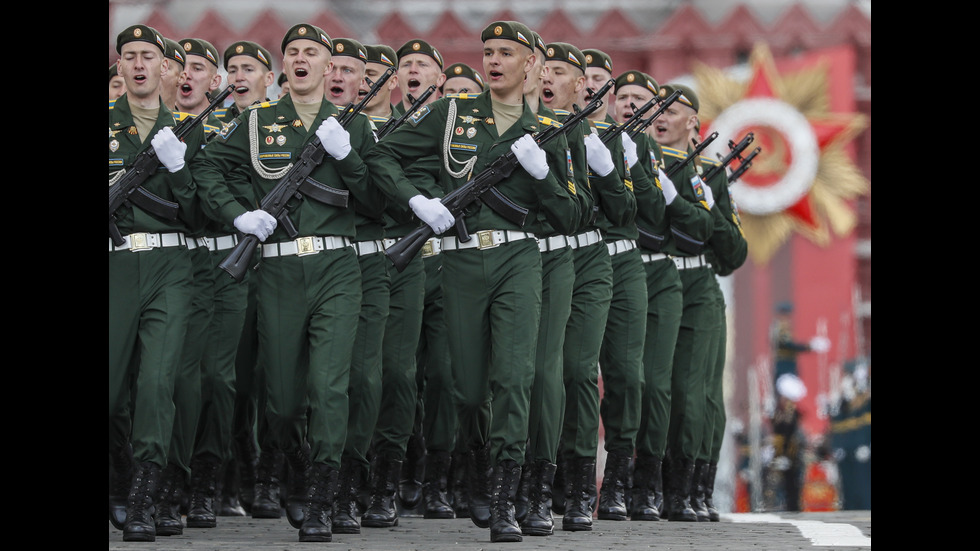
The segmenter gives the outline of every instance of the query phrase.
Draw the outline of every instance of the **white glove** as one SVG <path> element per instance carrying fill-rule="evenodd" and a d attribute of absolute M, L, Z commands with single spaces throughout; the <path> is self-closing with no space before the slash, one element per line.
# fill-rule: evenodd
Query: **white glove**
<path fill-rule="evenodd" d="M 810 340 L 809 345 L 811 350 L 816 352 L 821 353 L 827 352 L 830 348 L 831 343 L 827 337 L 819 336 L 815 336 Z"/>
<path fill-rule="evenodd" d="M 520 163 L 531 176 L 537 180 L 542 180 L 548 176 L 549 169 L 545 152 L 539 147 L 530 134 L 525 134 L 511 146 L 511 150 L 515 155 Z"/>
<path fill-rule="evenodd" d="M 454 225 L 455 219 L 448 209 L 444 206 L 440 200 L 435 198 L 430 199 L 420 194 L 413 197 L 409 200 L 409 205 L 417 217 L 425 223 L 438 235 L 443 233 Z"/>
<path fill-rule="evenodd" d="M 715 202 L 713 197 L 713 193 L 710 187 L 706 182 L 702 182 L 702 187 L 704 191 L 705 196 L 705 200 L 707 204 L 709 209 L 713 208 Z"/>
<path fill-rule="evenodd" d="M 262 209 L 247 212 L 234 219 L 234 226 L 243 233 L 255 235 L 263 243 L 273 232 L 277 225 L 277 219 Z"/>
<path fill-rule="evenodd" d="M 615 168 L 610 151 L 596 133 L 591 133 L 586 136 L 584 141 L 586 146 L 587 156 L 587 162 L 590 169 L 596 174 L 604 177 L 611 173 Z"/>
<path fill-rule="evenodd" d="M 159 160 L 164 164 L 171 173 L 179 171 L 185 164 L 184 157 L 187 148 L 186 144 L 180 141 L 175 135 L 170 127 L 164 127 L 152 138 L 151 143 Z"/>
<path fill-rule="evenodd" d="M 629 167 L 635 167 L 638 161 L 637 145 L 625 131 L 621 135 L 627 162 Z"/>
<path fill-rule="evenodd" d="M 662 168 L 658 168 L 658 176 L 667 205 L 670 205 L 678 195 L 675 185 L 672 181 L 666 174 Z"/>
<path fill-rule="evenodd" d="M 320 140 L 323 147 L 330 156 L 338 160 L 344 159 L 351 152 L 350 138 L 349 134 L 339 123 L 335 117 L 329 117 L 324 120 L 316 131 L 316 135 Z"/>

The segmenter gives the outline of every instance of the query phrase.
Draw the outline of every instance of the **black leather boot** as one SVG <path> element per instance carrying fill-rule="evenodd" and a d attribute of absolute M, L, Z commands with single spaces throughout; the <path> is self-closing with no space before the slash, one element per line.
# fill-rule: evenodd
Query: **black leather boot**
<path fill-rule="evenodd" d="M 237 476 L 238 490 L 238 498 L 242 508 L 249 515 L 255 498 L 255 490 L 256 474 L 259 452 L 251 430 L 246 435 L 235 438 L 233 448 L 233 460 L 231 461 L 234 465 Z"/>
<path fill-rule="evenodd" d="M 661 474 L 663 498 L 660 509 L 660 515 L 661 519 L 669 520 L 670 510 L 670 495 L 672 482 L 671 481 L 672 461 L 669 448 L 662 459 L 662 469 Z"/>
<path fill-rule="evenodd" d="M 333 498 L 337 490 L 338 478 L 338 470 L 324 463 L 311 464 L 307 473 L 308 487 L 308 496 L 302 508 L 304 515 L 303 521 L 299 527 L 299 542 L 330 542 L 332 538 L 332 530 L 331 511 L 333 503 Z"/>
<path fill-rule="evenodd" d="M 491 519 L 490 524 L 491 542 L 521 542 L 523 538 L 521 529 L 515 517 L 514 504 L 522 471 L 521 466 L 511 460 L 504 460 L 493 470 L 493 488 L 491 502 Z"/>
<path fill-rule="evenodd" d="M 696 512 L 698 522 L 706 522 L 710 521 L 708 510 L 704 502 L 705 491 L 704 482 L 704 478 L 707 465 L 707 461 L 698 458 L 695 462 L 695 467 L 691 485 L 691 508 Z"/>
<path fill-rule="evenodd" d="M 285 454 L 289 480 L 285 506 L 287 519 L 293 528 L 299 528 L 303 525 L 308 498 L 309 482 L 313 466 L 308 445 L 304 444 L 292 451 Z"/>
<path fill-rule="evenodd" d="M 468 486 L 469 482 L 470 458 L 469 454 L 461 452 L 453 452 L 450 470 L 450 475 L 448 478 L 448 493 L 454 512 L 456 518 L 469 518 L 470 514 L 469 509 Z"/>
<path fill-rule="evenodd" d="M 522 523 L 526 517 L 528 508 L 528 499 L 530 480 L 533 475 L 532 471 L 534 467 L 534 462 L 526 462 L 522 468 L 522 472 L 515 501 L 515 517 L 518 523 Z"/>
<path fill-rule="evenodd" d="M 607 454 L 598 508 L 598 518 L 604 520 L 614 520 L 621 521 L 627 519 L 627 511 L 625 497 L 630 456 L 615 452 L 610 452 Z"/>
<path fill-rule="evenodd" d="M 187 516 L 187 528 L 211 528 L 216 527 L 215 499 L 217 494 L 216 489 L 217 476 L 220 465 L 219 460 L 215 457 L 208 455 L 194 458 L 191 464 L 191 494 L 189 508 Z"/>
<path fill-rule="evenodd" d="M 490 526 L 490 509 L 493 467 L 491 466 L 489 444 L 481 447 L 473 448 L 471 452 L 469 480 L 469 502 L 470 518 L 475 525 L 481 528 L 486 528 Z"/>
<path fill-rule="evenodd" d="M 157 495 L 157 489 L 161 474 L 160 466 L 151 462 L 141 462 L 136 465 L 127 502 L 126 519 L 123 529 L 123 541 L 154 542 L 156 535 L 154 516 L 155 512 L 154 501 Z"/>
<path fill-rule="evenodd" d="M 281 451 L 267 448 L 261 451 L 256 471 L 256 479 L 254 489 L 254 499 L 251 510 L 251 517 L 256 518 L 276 519 L 281 517 L 282 512 L 280 492 L 280 478 L 284 457 Z"/>
<path fill-rule="evenodd" d="M 524 470 L 529 471 L 527 490 L 527 514 L 521 522 L 522 534 L 534 536 L 545 536 L 552 535 L 554 530 L 554 522 L 552 513 L 553 483 L 557 466 L 546 460 L 537 460 Z"/>
<path fill-rule="evenodd" d="M 218 492 L 219 500 L 217 511 L 218 516 L 245 516 L 246 512 L 240 500 L 241 491 L 238 464 L 237 460 L 233 458 L 224 463 L 223 467 L 219 472 L 219 479 L 220 483 Z"/>
<path fill-rule="evenodd" d="M 365 527 L 390 527 L 398 525 L 398 514 L 395 501 L 398 484 L 402 469 L 402 461 L 399 461 L 376 457 L 370 477 L 371 502 L 368 508 L 361 517 L 361 524 Z"/>
<path fill-rule="evenodd" d="M 669 513 L 668 520 L 673 521 L 698 522 L 698 516 L 691 506 L 691 489 L 695 466 L 693 458 L 675 458 L 670 462 L 669 489 Z"/>
<path fill-rule="evenodd" d="M 552 510 L 557 514 L 564 514 L 565 510 L 566 494 L 567 487 L 566 482 L 566 474 L 568 470 L 568 461 L 559 454 L 552 490 L 553 491 Z"/>
<path fill-rule="evenodd" d="M 574 457 L 569 459 L 566 481 L 567 486 L 566 495 L 565 511 L 562 523 L 563 531 L 592 531 L 591 485 L 594 479 L 595 460 L 591 458 Z"/>
<path fill-rule="evenodd" d="M 162 472 L 157 494 L 155 510 L 155 523 L 156 535 L 165 536 L 182 535 L 183 531 L 183 523 L 180 509 L 185 479 L 183 470 L 171 463 Z"/>
<path fill-rule="evenodd" d="M 134 463 L 131 444 L 127 443 L 116 450 L 110 450 L 109 489 L 109 520 L 115 528 L 122 530 L 125 524 L 127 503 L 134 472 Z"/>
<path fill-rule="evenodd" d="M 451 460 L 450 452 L 440 451 L 427 452 L 426 461 L 425 478 L 422 489 L 424 505 L 424 519 L 449 519 L 454 518 L 453 509 L 448 500 L 447 489 L 447 477 Z"/>
<path fill-rule="evenodd" d="M 704 503 L 708 511 L 710 522 L 720 522 L 720 513 L 715 507 L 713 503 L 713 493 L 717 468 L 717 463 L 708 463 L 704 476 Z"/>
<path fill-rule="evenodd" d="M 360 527 L 358 516 L 357 496 L 359 490 L 357 477 L 358 477 L 357 469 L 354 461 L 344 456 L 342 461 L 337 484 L 337 491 L 332 514 L 332 532 L 340 534 L 360 534 Z"/>
<path fill-rule="evenodd" d="M 398 485 L 398 500 L 403 509 L 412 510 L 419 506 L 422 501 L 422 489 L 426 468 L 426 452 L 423 435 L 416 432 L 410 438 L 407 444 L 405 458 L 403 462 Z"/>
<path fill-rule="evenodd" d="M 660 521 L 660 510 L 656 501 L 655 488 L 659 483 L 661 468 L 661 458 L 653 456 L 637 456 L 633 476 L 633 483 L 631 491 L 630 510 L 630 520 L 651 521 Z"/>

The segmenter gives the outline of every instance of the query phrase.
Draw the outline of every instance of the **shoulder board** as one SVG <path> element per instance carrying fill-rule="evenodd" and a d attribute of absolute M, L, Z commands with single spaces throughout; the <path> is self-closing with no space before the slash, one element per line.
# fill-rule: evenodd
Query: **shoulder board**
<path fill-rule="evenodd" d="M 205 134 L 215 133 L 221 131 L 223 127 L 212 125 L 206 123 L 203 125 L 205 130 Z"/>
<path fill-rule="evenodd" d="M 370 120 L 376 124 L 382 124 L 386 123 L 389 119 L 389 117 L 378 116 L 372 115 L 367 115 L 370 119 Z"/>
<path fill-rule="evenodd" d="M 481 94 L 465 93 L 459 93 L 455 94 L 449 94 L 443 97 L 465 99 L 473 99 L 477 98 Z"/>
<path fill-rule="evenodd" d="M 116 101 L 114 98 L 113 100 L 109 100 L 109 108 L 110 110 L 114 108 L 114 105 Z"/>
<path fill-rule="evenodd" d="M 687 152 L 679 149 L 672 148 L 665 146 L 661 146 L 661 149 L 664 155 L 684 159 L 687 157 Z"/>
<path fill-rule="evenodd" d="M 538 119 L 541 124 L 558 128 L 562 128 L 562 123 L 554 119 L 540 115 L 537 115 Z"/>
<path fill-rule="evenodd" d="M 604 130 L 612 126 L 612 124 L 606 121 L 594 121 L 593 123 L 595 127 L 599 130 Z"/>
<path fill-rule="evenodd" d="M 220 118 L 226 116 L 228 111 L 229 110 L 225 107 L 226 108 L 218 108 L 213 111 L 213 115 Z"/>
<path fill-rule="evenodd" d="M 189 113 L 185 112 L 173 111 L 173 115 L 175 122 L 180 122 L 186 119 L 191 118 L 196 118 L 196 115 Z"/>
<path fill-rule="evenodd" d="M 279 99 L 275 100 L 269 101 L 253 104 L 247 107 L 248 110 L 271 107 L 279 103 Z"/>
<path fill-rule="evenodd" d="M 722 163 L 716 159 L 712 159 L 709 157 L 701 155 L 699 158 L 702 164 L 713 166 L 718 166 Z"/>
<path fill-rule="evenodd" d="M 569 115 L 571 112 L 566 110 L 560 109 L 553 109 L 553 110 L 556 115 L 564 117 Z"/>

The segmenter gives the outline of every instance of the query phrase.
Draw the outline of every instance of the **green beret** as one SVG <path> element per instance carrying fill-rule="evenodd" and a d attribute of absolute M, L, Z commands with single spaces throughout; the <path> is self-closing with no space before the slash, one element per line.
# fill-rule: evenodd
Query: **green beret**
<path fill-rule="evenodd" d="M 666 96 L 672 95 L 675 90 L 680 90 L 682 95 L 678 97 L 677 101 L 692 108 L 695 112 L 699 112 L 699 100 L 693 89 L 685 85 L 673 83 L 675 84 L 667 84 L 663 85 L 663 89 Z"/>
<path fill-rule="evenodd" d="M 114 63 L 109 67 L 109 80 L 111 81 L 113 77 L 117 76 L 118 74 L 117 65 L 118 64 Z"/>
<path fill-rule="evenodd" d="M 164 54 L 166 58 L 173 60 L 183 66 L 185 65 L 186 60 L 183 49 L 181 47 L 176 41 L 168 38 L 164 38 L 165 44 L 166 46 Z"/>
<path fill-rule="evenodd" d="M 265 48 L 255 42 L 247 41 L 238 41 L 233 43 L 225 50 L 223 58 L 224 63 L 224 67 L 227 71 L 229 60 L 232 57 L 243 55 L 253 57 L 265 65 L 270 70 L 272 70 L 272 60 L 271 53 Z"/>
<path fill-rule="evenodd" d="M 611 75 L 613 71 L 611 58 L 605 53 L 599 50 L 593 49 L 586 49 L 582 51 L 585 56 L 587 67 L 593 67 L 606 69 Z"/>
<path fill-rule="evenodd" d="M 562 42 L 547 43 L 546 58 L 547 61 L 563 61 L 570 64 L 584 72 L 586 66 L 585 55 L 577 48 L 570 44 Z"/>
<path fill-rule="evenodd" d="M 462 77 L 468 78 L 479 85 L 481 91 L 485 89 L 485 85 L 483 79 L 478 72 L 477 72 L 469 66 L 463 63 L 454 63 L 447 68 L 444 72 L 447 78 Z"/>
<path fill-rule="evenodd" d="M 363 44 L 355 40 L 346 38 L 337 38 L 333 40 L 334 50 L 334 56 L 347 56 L 356 58 L 365 63 L 368 61 L 367 53 Z"/>
<path fill-rule="evenodd" d="M 432 46 L 423 40 L 419 39 L 415 39 L 407 42 L 398 49 L 396 54 L 399 59 L 407 55 L 415 53 L 419 53 L 427 55 L 436 60 L 440 68 L 443 69 L 444 62 L 441 54 Z"/>
<path fill-rule="evenodd" d="M 645 87 L 656 96 L 660 94 L 660 88 L 656 81 L 648 75 L 640 71 L 632 70 L 624 73 L 615 79 L 614 93 L 619 91 L 622 86 L 629 85 L 636 85 Z"/>
<path fill-rule="evenodd" d="M 294 40 L 301 39 L 308 39 L 322 44 L 327 47 L 328 51 L 333 52 L 332 42 L 329 36 L 320 28 L 309 24 L 298 24 L 291 27 L 282 40 L 281 48 L 283 54 L 288 43 Z"/>
<path fill-rule="evenodd" d="M 370 62 L 382 64 L 391 67 L 395 67 L 398 56 L 393 48 L 386 45 L 381 44 L 379 45 L 369 45 L 365 46 L 367 54 L 367 61 Z"/>
<path fill-rule="evenodd" d="M 533 51 L 535 47 L 532 31 L 525 24 L 515 21 L 496 21 L 487 26 L 481 33 L 481 40 L 484 42 L 490 39 L 508 39 L 519 43 L 529 48 Z"/>
<path fill-rule="evenodd" d="M 220 66 L 217 49 L 210 43 L 202 39 L 192 38 L 180 39 L 179 43 L 185 54 L 186 55 L 197 55 L 208 59 L 216 68 Z"/>
<path fill-rule="evenodd" d="M 154 28 L 144 25 L 139 24 L 128 27 L 117 35 L 116 48 L 117 53 L 121 54 L 121 48 L 126 43 L 136 41 L 142 41 L 157 45 L 160 48 L 161 52 L 165 52 L 164 38 Z"/>
<path fill-rule="evenodd" d="M 534 40 L 533 40 L 536 47 L 540 52 L 544 56 L 546 56 L 546 47 L 545 43 L 538 33 L 534 31 L 531 31 Z M 542 63 L 544 60 L 543 56 Z"/>

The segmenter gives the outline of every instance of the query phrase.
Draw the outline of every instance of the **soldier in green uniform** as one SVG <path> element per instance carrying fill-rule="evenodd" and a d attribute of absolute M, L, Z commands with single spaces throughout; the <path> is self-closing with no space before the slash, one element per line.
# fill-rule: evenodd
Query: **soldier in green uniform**
<path fill-rule="evenodd" d="M 713 271 L 702 253 L 713 228 L 711 211 L 714 201 L 710 190 L 701 180 L 693 165 L 688 162 L 680 173 L 672 176 L 680 200 L 686 200 L 701 206 L 703 223 L 700 227 L 692 225 L 685 231 L 675 224 L 670 227 L 673 242 L 665 252 L 671 256 L 680 274 L 683 303 L 677 342 L 675 347 L 672 370 L 671 401 L 666 468 L 665 506 L 668 510 L 668 520 L 697 521 L 697 515 L 690 505 L 690 501 L 696 457 L 704 435 L 705 383 L 711 339 L 717 322 L 711 288 L 717 285 Z M 665 172 L 670 175 L 672 166 L 686 159 L 690 147 L 690 132 L 698 123 L 697 115 L 699 103 L 695 94 L 689 87 L 671 83 L 663 87 L 668 95 L 678 88 L 683 93 L 651 126 L 654 138 L 663 150 L 666 165 Z"/>
<path fill-rule="evenodd" d="M 465 63 L 453 63 L 446 68 L 442 73 L 447 77 L 438 91 L 443 95 L 448 95 L 460 93 L 479 93 L 485 90 L 484 80 L 480 73 Z"/>
<path fill-rule="evenodd" d="M 244 209 L 228 192 L 223 180 L 240 167 L 249 166 L 255 201 L 260 201 L 291 168 L 291 162 L 316 137 L 328 155 L 309 175 L 324 187 L 333 189 L 333 202 L 308 198 L 293 204 L 289 214 L 300 237 L 289 240 L 284 228 L 278 229 L 263 246 L 257 296 L 260 365 L 265 369 L 267 444 L 283 451 L 294 473 L 307 481 L 307 498 L 299 528 L 299 541 L 330 541 L 332 537 L 330 514 L 347 431 L 349 373 L 361 299 L 360 269 L 352 240 L 356 235 L 355 212 L 348 200 L 356 199 L 362 209 L 378 207 L 362 158 L 374 143 L 368 118 L 355 116 L 345 128 L 337 122 L 338 109 L 324 97 L 324 80 L 331 67 L 333 43 L 324 30 L 303 22 L 290 28 L 280 44 L 291 92 L 279 100 L 252 107 L 224 128 L 219 136 L 209 143 L 195 167 L 195 179 L 207 192 L 207 207 L 225 221 L 238 219 Z M 310 456 L 302 449 L 308 440 Z M 290 515 L 291 525 L 300 520 Z"/>
<path fill-rule="evenodd" d="M 417 364 L 417 350 L 422 327 L 423 304 L 426 278 L 422 258 L 416 258 L 404 271 L 392 274 L 390 305 L 391 314 L 385 328 L 385 336 L 382 347 L 381 406 L 373 438 L 373 454 L 370 483 L 371 502 L 362 516 L 361 525 L 368 527 L 389 527 L 397 524 L 397 491 L 404 472 L 414 473 L 415 469 L 403 469 L 410 438 L 416 425 L 418 403 Z M 442 56 L 434 47 L 422 40 L 409 40 L 397 50 L 397 80 L 403 99 L 394 109 L 395 116 L 400 116 L 411 104 L 407 99 L 408 93 L 416 97 L 431 84 L 441 84 L 445 77 L 441 74 Z M 397 241 L 418 224 L 405 204 L 391 204 L 387 210 L 386 238 Z M 433 185 L 413 180 L 413 188 L 428 198 L 440 197 L 442 193 L 426 193 L 423 187 Z M 416 159 L 420 166 L 428 160 Z M 428 103 L 438 98 L 434 93 Z M 380 141 L 388 141 L 392 133 Z"/>
<path fill-rule="evenodd" d="M 535 235 L 539 211 L 549 211 L 549 216 L 575 218 L 576 199 L 568 192 L 563 163 L 554 174 L 548 155 L 529 135 L 543 129 L 545 123 L 528 108 L 523 97 L 524 78 L 535 62 L 531 31 L 520 22 L 500 21 L 489 24 L 481 34 L 484 45 L 484 70 L 490 90 L 474 97 L 469 94 L 443 98 L 415 112 L 409 122 L 378 143 L 367 159 L 373 173 L 390 196 L 403 203 L 408 202 L 423 221 L 434 216 L 423 209 L 433 206 L 438 223 L 448 213 L 439 200 L 416 196 L 416 189 L 402 177 L 402 167 L 421 157 L 436 154 L 441 159 L 440 182 L 446 190 L 454 189 L 510 150 L 521 166 L 495 186 L 498 192 L 529 211 L 523 227 L 483 204 L 470 206 L 463 216 L 470 239 L 463 241 L 458 229 L 442 239 L 442 283 L 451 357 L 459 403 L 460 436 L 475 453 L 470 498 L 471 521 L 482 527 L 491 526 L 491 541 L 521 541 L 522 535 L 514 516 L 514 504 L 527 438 L 527 419 L 541 301 L 541 257 Z M 546 144 L 554 159 L 564 158 L 565 142 L 562 137 Z M 449 225 L 428 223 L 440 235 Z M 489 402 L 491 410 L 489 424 L 483 411 Z M 494 491 L 488 483 L 492 471 Z"/>
<path fill-rule="evenodd" d="M 176 103 L 177 90 L 180 85 L 186 59 L 184 50 L 176 41 L 165 37 L 164 39 L 166 47 L 165 55 L 170 61 L 169 67 L 166 73 L 162 76 L 161 83 L 161 99 L 168 108 L 173 110 L 177 110 Z"/>
<path fill-rule="evenodd" d="M 156 535 L 153 506 L 162 469 L 166 466 L 175 414 L 173 399 L 174 385 L 190 317 L 191 289 L 191 261 L 184 236 L 197 216 L 194 182 L 188 166 L 198 153 L 205 137 L 200 127 L 181 142 L 171 131 L 176 122 L 174 114 L 160 102 L 160 81 L 170 62 L 164 57 L 165 39 L 153 28 L 141 24 L 128 27 L 117 36 L 118 70 L 126 82 L 127 92 L 109 104 L 109 187 L 117 183 L 139 153 L 153 147 L 162 167 L 141 185 L 147 192 L 179 205 L 177 220 L 166 220 L 128 203 L 116 211 L 114 223 L 123 239 L 121 246 L 109 239 L 109 407 L 110 427 L 122 408 L 132 408 L 131 438 L 135 467 L 123 527 L 124 541 L 154 541 Z"/>
<path fill-rule="evenodd" d="M 566 403 L 561 436 L 562 487 L 556 479 L 556 491 L 564 491 L 564 498 L 555 504 L 563 516 L 562 526 L 565 531 L 592 530 L 596 459 L 600 419 L 598 382 L 600 350 L 613 293 L 613 270 L 608 248 L 602 239 L 609 228 L 628 224 L 636 215 L 636 198 L 620 175 L 625 173 L 622 143 L 617 140 L 607 147 L 598 136 L 597 127 L 608 128 L 612 121 L 604 121 L 608 106 L 606 101 L 584 121 L 575 135 L 568 135 L 574 169 L 589 174 L 584 193 L 592 195 L 592 207 L 583 211 L 580 229 L 571 238 L 575 276 L 571 305 L 563 350 L 563 376 L 566 393 Z M 553 108 L 559 118 L 568 116 L 576 105 L 581 91 L 586 85 L 585 72 L 589 62 L 585 53 L 578 59 L 568 43 L 554 43 L 547 46 L 547 73 L 542 90 L 542 101 Z M 559 84 L 567 78 L 579 83 L 570 89 Z M 584 66 L 570 61 L 569 54 L 580 63 L 584 60 Z"/>
<path fill-rule="evenodd" d="M 389 46 L 381 44 L 377 45 L 364 45 L 368 60 L 365 64 L 365 78 L 362 82 L 358 97 L 368 94 L 371 88 L 369 81 L 373 83 L 387 70 L 394 67 L 397 59 L 394 49 Z M 391 96 L 394 90 L 398 88 L 399 83 L 397 74 L 392 74 L 387 82 L 365 106 L 362 112 L 369 117 L 378 129 L 394 115 L 394 107 L 391 102 Z"/>
<path fill-rule="evenodd" d="M 117 66 L 116 62 L 109 67 L 109 79 L 108 90 L 109 88 L 108 99 L 111 101 L 116 99 L 126 92 L 125 84 L 125 80 L 122 76 L 118 74 Z"/>

